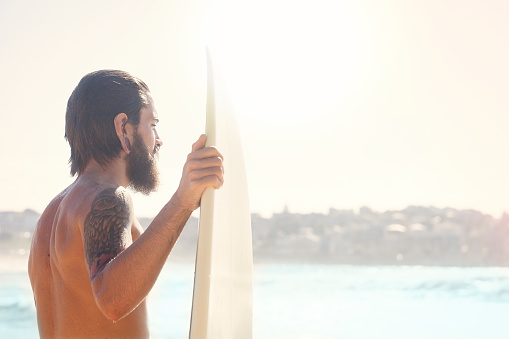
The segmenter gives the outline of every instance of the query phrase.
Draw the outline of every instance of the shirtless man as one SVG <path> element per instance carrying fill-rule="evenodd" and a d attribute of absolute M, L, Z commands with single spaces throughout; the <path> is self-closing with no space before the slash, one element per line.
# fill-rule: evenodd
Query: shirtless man
<path fill-rule="evenodd" d="M 193 146 L 185 164 L 178 189 L 144 232 L 135 217 L 132 200 L 127 187 L 146 194 L 154 191 L 158 183 L 156 159 L 163 143 L 156 130 L 158 118 L 148 87 L 140 80 L 125 72 L 106 70 L 88 74 L 81 80 L 68 101 L 65 132 L 71 149 L 71 175 L 77 174 L 77 180 L 50 202 L 38 222 L 34 233 L 28 266 L 37 312 L 38 327 L 41 338 L 148 338 L 147 309 L 145 300 L 192 211 L 198 208 L 202 194 L 207 187 L 219 188 L 223 181 L 222 155 L 214 147 L 205 147 L 206 136 L 202 135 Z"/>

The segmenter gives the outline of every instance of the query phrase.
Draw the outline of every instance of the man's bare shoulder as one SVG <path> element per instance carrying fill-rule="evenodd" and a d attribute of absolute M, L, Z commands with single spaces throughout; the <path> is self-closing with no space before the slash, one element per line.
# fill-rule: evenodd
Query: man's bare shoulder
<path fill-rule="evenodd" d="M 131 228 L 135 220 L 133 212 L 132 200 L 130 195 L 125 188 L 120 186 L 104 185 L 97 189 L 97 190 L 84 221 L 83 230 L 83 241 L 86 260 L 89 270 L 90 279 L 92 279 L 105 268 L 107 264 L 121 252 L 127 248 L 132 242 Z"/>
<path fill-rule="evenodd" d="M 126 204 L 132 207 L 132 199 L 130 194 L 124 187 L 110 184 L 101 184 L 94 187 L 89 187 L 89 197 L 91 201 L 90 207 L 99 201 L 106 199 L 111 203 L 122 204 Z"/>
<path fill-rule="evenodd" d="M 93 189 L 89 194 L 86 202 L 82 203 L 83 210 L 82 212 L 84 225 L 89 225 L 99 222 L 104 223 L 105 219 L 114 219 L 119 217 L 128 218 L 128 224 L 131 224 L 131 220 L 133 213 L 133 204 L 132 199 L 128 191 L 124 187 L 107 184 L 101 184 Z"/>
<path fill-rule="evenodd" d="M 43 212 L 39 220 L 39 224 L 43 224 L 44 225 L 48 224 L 48 222 L 44 222 L 48 219 L 52 220 L 54 217 L 62 202 L 62 201 L 72 189 L 72 188 L 74 184 L 72 184 L 66 188 L 52 199 Z"/>
<path fill-rule="evenodd" d="M 68 192 L 72 190 L 73 184 L 65 189 L 52 199 L 51 201 L 44 210 L 39 219 L 36 225 L 34 232 L 32 244 L 31 253 L 32 254 L 36 252 L 37 248 L 36 246 L 40 247 L 44 247 L 43 251 L 49 251 L 49 238 L 51 234 L 56 216 L 64 199 L 67 196 Z"/>
<path fill-rule="evenodd" d="M 58 207 L 60 211 L 59 212 L 63 217 L 69 220 L 73 220 L 76 225 L 83 231 L 84 223 L 94 206 L 101 202 L 108 202 L 114 204 L 126 204 L 132 207 L 132 200 L 130 194 L 124 187 L 110 184 L 97 184 L 81 183 L 78 179 L 77 182 L 65 192 L 65 195 Z"/>

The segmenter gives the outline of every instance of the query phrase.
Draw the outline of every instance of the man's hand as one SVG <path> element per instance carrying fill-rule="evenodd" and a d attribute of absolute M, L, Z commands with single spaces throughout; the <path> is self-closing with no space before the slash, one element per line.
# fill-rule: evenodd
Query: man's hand
<path fill-rule="evenodd" d="M 202 194 L 207 187 L 213 187 L 218 190 L 222 185 L 224 180 L 223 176 L 224 172 L 222 163 L 223 158 L 219 151 L 214 147 L 205 147 L 206 139 L 206 135 L 201 135 L 197 141 L 192 145 L 192 152 L 188 155 L 187 160 L 184 166 L 181 181 L 174 197 L 182 208 L 193 211 L 199 207 Z"/>

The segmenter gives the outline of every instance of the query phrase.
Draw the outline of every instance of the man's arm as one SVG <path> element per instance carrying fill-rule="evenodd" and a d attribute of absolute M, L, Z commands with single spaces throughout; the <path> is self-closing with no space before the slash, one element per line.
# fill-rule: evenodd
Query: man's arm
<path fill-rule="evenodd" d="M 130 198 L 125 190 L 121 188 L 111 187 L 100 192 L 94 200 L 91 209 L 84 222 L 84 246 L 86 257 L 86 262 L 89 269 L 90 279 L 94 279 L 105 267 L 108 263 L 132 243 L 131 232 L 131 217 L 132 203 Z"/>
<path fill-rule="evenodd" d="M 129 314 L 144 300 L 153 286 L 169 254 L 193 210 L 199 207 L 201 196 L 207 187 L 219 188 L 223 183 L 222 155 L 213 147 L 204 148 L 206 138 L 202 135 L 193 146 L 193 151 L 189 155 L 183 171 L 181 182 L 177 191 L 155 218 L 151 224 L 137 240 L 131 244 L 130 228 L 134 219 L 132 203 L 126 191 L 119 189 L 106 189 L 97 196 L 85 221 L 84 234 L 85 256 L 97 305 L 108 319 L 116 321 Z"/>

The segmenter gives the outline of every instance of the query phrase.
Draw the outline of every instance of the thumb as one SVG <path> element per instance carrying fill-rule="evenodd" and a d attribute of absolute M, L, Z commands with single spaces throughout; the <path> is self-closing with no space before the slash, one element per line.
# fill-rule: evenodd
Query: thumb
<path fill-rule="evenodd" d="M 205 134 L 202 134 L 198 139 L 192 146 L 192 150 L 193 152 L 201 149 L 205 146 L 206 140 L 207 138 Z"/>

